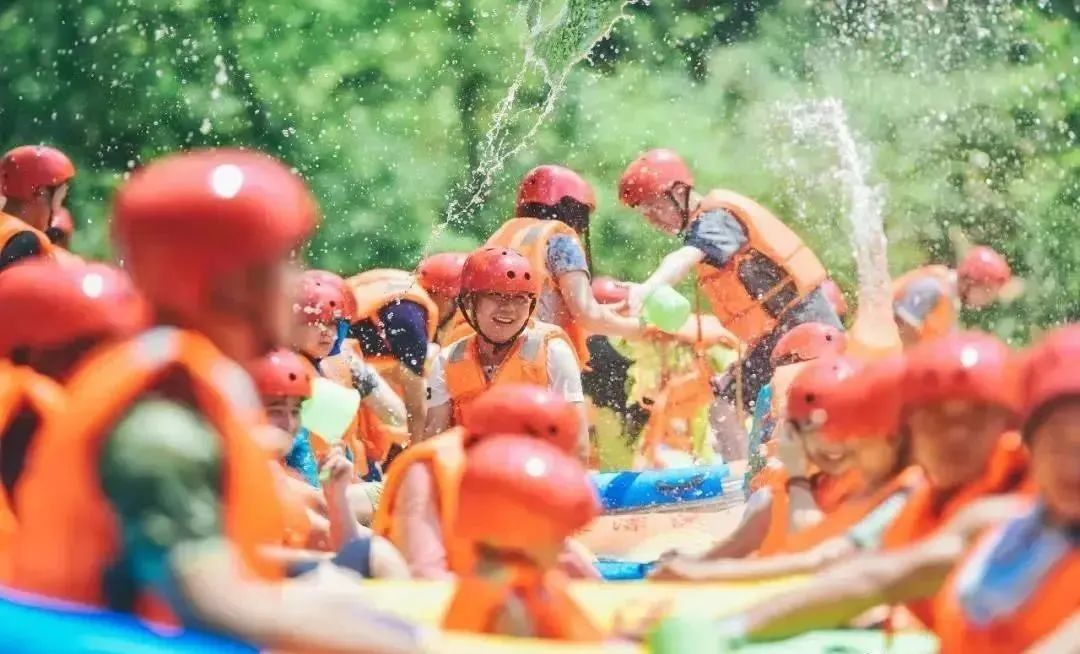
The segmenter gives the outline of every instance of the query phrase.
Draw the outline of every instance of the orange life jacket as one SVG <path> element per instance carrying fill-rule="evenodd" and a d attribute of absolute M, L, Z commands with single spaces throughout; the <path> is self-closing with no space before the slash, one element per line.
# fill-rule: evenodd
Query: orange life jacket
<path fill-rule="evenodd" d="M 449 322 L 444 325 L 437 330 L 436 341 L 441 347 L 446 347 L 453 343 L 474 333 L 473 328 L 469 325 L 461 311 L 455 311 Z"/>
<path fill-rule="evenodd" d="M 412 273 L 395 269 L 376 269 L 359 273 L 345 281 L 352 291 L 357 305 L 355 321 L 370 320 L 381 333 L 384 328 L 378 314 L 382 309 L 396 301 L 410 301 L 424 308 L 427 318 L 426 326 L 428 343 L 435 340 L 439 317 L 437 305 L 420 285 Z M 407 426 L 392 426 L 373 419 L 362 419 L 361 435 L 365 443 L 370 443 L 372 448 L 368 455 L 374 460 L 383 461 L 393 443 L 408 444 L 410 434 Z M 393 380 L 400 364 L 394 357 L 385 355 L 379 356 L 365 355 L 365 359 L 384 378 L 399 397 L 404 397 L 404 389 Z"/>
<path fill-rule="evenodd" d="M 1013 612 L 984 625 L 974 624 L 968 617 L 959 599 L 959 579 L 966 567 L 973 564 L 982 548 L 990 546 L 1006 528 L 1008 523 L 992 530 L 981 539 L 967 559 L 956 567 L 934 601 L 934 628 L 940 640 L 942 654 L 959 654 L 969 652 L 984 654 L 1010 654 L 1027 650 L 1067 621 L 1080 610 L 1080 551 L 1074 547 L 1043 576 L 1041 585 Z"/>
<path fill-rule="evenodd" d="M 42 254 L 46 256 L 50 255 L 54 249 L 60 249 L 55 247 L 45 234 L 14 216 L 0 211 L 0 248 L 2 248 L 14 237 L 20 233 L 31 233 L 37 240 Z"/>
<path fill-rule="evenodd" d="M 64 393 L 62 387 L 52 379 L 25 367 L 15 366 L 5 361 L 0 361 L 0 434 L 6 433 L 11 420 L 15 418 L 22 407 L 27 407 L 37 414 L 42 421 L 64 408 Z M 13 504 L 2 487 L 0 490 L 0 581 L 5 581 L 10 575 L 9 564 L 10 553 L 17 526 L 17 520 L 13 509 Z M 30 459 L 31 454 L 28 450 L 24 467 Z M 0 456 L 2 456 L 3 444 L 0 440 Z"/>
<path fill-rule="evenodd" d="M 1009 431 L 1000 438 L 983 476 L 960 489 L 942 504 L 940 492 L 925 478 L 915 488 L 902 509 L 886 530 L 882 538 L 883 549 L 890 550 L 900 548 L 928 537 L 970 503 L 986 496 L 1013 492 L 1025 488 L 1028 463 L 1028 456 L 1018 433 Z M 907 604 L 907 608 L 927 626 L 932 627 L 933 613 L 931 603 L 925 599 Z"/>
<path fill-rule="evenodd" d="M 434 483 L 443 542 L 447 555 L 449 571 L 464 575 L 472 570 L 474 555 L 471 542 L 455 537 L 454 527 L 458 506 L 458 494 L 465 461 L 464 444 L 465 431 L 461 428 L 455 427 L 432 438 L 406 448 L 395 460 L 384 481 L 383 492 L 373 520 L 372 527 L 376 534 L 388 539 L 404 552 L 403 536 L 395 527 L 395 508 L 405 476 L 411 466 L 418 465 L 425 466 L 431 473 Z"/>
<path fill-rule="evenodd" d="M 792 533 L 790 521 L 790 498 L 787 487 L 788 477 L 781 467 L 780 472 L 772 471 L 767 482 L 771 495 L 769 528 L 765 537 L 757 552 L 757 556 L 770 556 L 783 551 L 784 544 Z M 818 473 L 811 477 L 812 494 L 819 510 L 825 515 L 829 515 L 859 491 L 862 483 L 860 475 L 853 469 L 839 476 L 835 476 Z"/>
<path fill-rule="evenodd" d="M 709 299 L 714 313 L 725 327 L 750 347 L 775 328 L 779 318 L 800 300 L 819 287 L 826 277 L 826 271 L 816 256 L 791 229 L 769 211 L 751 199 L 728 190 L 714 190 L 704 197 L 696 209 L 692 221 L 707 211 L 726 210 L 738 220 L 746 232 L 747 244 L 721 269 L 703 262 L 697 265 L 699 284 Z M 745 265 L 762 257 L 768 260 L 784 274 L 770 289 L 760 296 L 754 295 L 740 277 Z M 765 303 L 781 292 L 790 293 L 790 300 L 774 314 L 767 309 Z"/>
<path fill-rule="evenodd" d="M 905 491 L 909 492 L 923 482 L 923 474 L 920 468 L 912 466 L 906 469 L 890 481 L 869 495 L 844 502 L 835 510 L 827 515 L 818 524 L 803 530 L 789 534 L 782 548 L 783 552 L 791 553 L 805 551 L 834 538 L 842 536 L 896 493 Z"/>
<path fill-rule="evenodd" d="M 894 303 L 903 298 L 912 283 L 929 277 L 938 282 L 942 292 L 933 308 L 926 316 L 918 331 L 922 339 L 936 338 L 947 334 L 955 330 L 958 324 L 958 305 L 955 276 L 952 270 L 942 265 L 925 265 L 909 271 L 893 281 L 893 299 Z"/>
<path fill-rule="evenodd" d="M 554 339 L 566 339 L 566 335 L 559 327 L 545 323 L 538 322 L 530 325 L 510 348 L 504 360 L 490 380 L 486 376 L 479 358 L 477 336 L 473 335 L 452 344 L 447 350 L 446 367 L 444 371 L 447 389 L 453 403 L 455 424 L 461 424 L 463 409 L 490 386 L 507 383 L 525 383 L 548 387 L 549 373 L 547 366 L 547 356 L 548 344 Z"/>
<path fill-rule="evenodd" d="M 279 498 L 269 452 L 252 437 L 252 428 L 265 420 L 253 383 L 238 365 L 223 356 L 205 336 L 160 326 L 127 341 L 100 348 L 87 356 L 67 383 L 65 410 L 49 416 L 36 437 L 34 456 L 22 478 L 16 504 L 20 522 L 13 549 L 12 586 L 25 591 L 99 607 L 106 603 L 103 580 L 106 571 L 120 554 L 121 540 L 118 521 L 101 487 L 99 475 L 100 452 L 115 423 L 171 371 L 181 372 L 201 413 L 221 440 L 223 472 L 223 513 L 225 534 L 252 572 L 264 579 L 280 579 L 281 567 L 258 554 L 260 545 L 281 543 L 284 531 Z M 145 617 L 168 622 L 172 617 L 159 599 L 143 592 L 136 604 L 136 612 Z"/>
<path fill-rule="evenodd" d="M 547 256 L 549 243 L 552 238 L 558 235 L 569 237 L 584 251 L 581 241 L 573 228 L 558 220 L 545 220 L 534 218 L 513 218 L 502 225 L 486 242 L 487 246 L 503 247 L 516 250 L 528 259 L 534 274 L 541 275 L 542 291 L 558 292 L 558 284 L 548 271 Z M 587 348 L 588 332 L 575 321 L 568 313 L 556 316 L 542 316 L 541 319 L 557 325 L 565 331 L 580 361 L 586 364 L 591 356 Z"/>
<path fill-rule="evenodd" d="M 508 579 L 496 581 L 470 575 L 458 580 L 456 591 L 443 618 L 442 627 L 449 630 L 488 634 L 497 634 L 497 619 L 510 598 L 515 595 L 523 603 L 537 638 L 584 642 L 596 642 L 603 639 L 603 635 L 568 592 L 566 576 L 558 570 L 545 572 L 529 566 L 513 566 Z"/>

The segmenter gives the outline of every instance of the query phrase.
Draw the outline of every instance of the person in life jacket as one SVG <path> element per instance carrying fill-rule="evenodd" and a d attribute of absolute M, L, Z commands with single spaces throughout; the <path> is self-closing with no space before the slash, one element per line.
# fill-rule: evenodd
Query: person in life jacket
<path fill-rule="evenodd" d="M 845 443 L 859 477 L 859 487 L 819 521 L 800 530 L 788 531 L 784 537 L 759 551 L 763 556 L 750 560 L 716 560 L 705 563 L 693 561 L 672 561 L 655 573 L 659 577 L 700 581 L 757 580 L 814 572 L 838 561 L 878 547 L 882 530 L 897 514 L 921 475 L 917 469 L 909 468 L 908 440 L 898 429 L 901 401 L 902 359 L 895 357 L 866 364 L 851 360 L 845 361 L 840 369 L 853 370 L 852 374 L 812 389 L 802 387 L 790 400 L 793 415 L 801 421 L 798 431 L 816 430 L 827 440 Z M 781 536 L 770 523 L 770 533 L 765 537 Z M 777 521 L 791 522 L 781 513 L 776 515 Z M 828 362 L 817 362 L 814 366 L 833 366 Z"/>
<path fill-rule="evenodd" d="M 1018 357 L 996 338 L 979 332 L 961 332 L 915 346 L 905 354 L 900 428 L 908 433 L 913 461 L 923 473 L 912 480 L 902 508 L 875 531 L 878 552 L 827 568 L 809 581 L 806 588 L 798 588 L 767 606 L 754 606 L 744 616 L 746 633 L 755 638 L 782 638 L 804 630 L 836 627 L 877 604 L 902 604 L 927 627 L 936 628 L 934 608 L 928 597 L 935 587 L 924 585 L 922 576 L 904 576 L 902 585 L 897 575 L 904 567 L 904 549 L 934 551 L 937 535 L 969 533 L 974 523 L 980 528 L 987 523 L 978 517 L 986 511 L 1000 519 L 1017 511 L 1017 501 L 991 496 L 1030 492 L 1025 483 L 1029 462 L 1019 434 L 1012 430 L 1021 410 L 1023 386 Z M 938 572 L 943 576 L 950 567 L 947 563 Z M 992 508 L 979 507 L 985 500 Z M 929 574 L 925 568 L 916 573 Z"/>
<path fill-rule="evenodd" d="M 558 165 L 542 165 L 527 172 L 519 186 L 514 217 L 502 225 L 487 241 L 486 246 L 515 249 L 527 258 L 540 283 L 537 311 L 537 319 L 560 326 L 568 335 L 583 366 L 590 361 L 586 338 L 593 333 L 632 339 L 652 338 L 656 335 L 636 319 L 618 313 L 604 306 L 594 294 L 590 281 L 589 227 L 591 214 L 596 208 L 595 194 L 591 186 L 574 171 Z"/>
<path fill-rule="evenodd" d="M 441 626 L 447 629 L 512 636 L 598 643 L 604 636 L 568 592 L 566 577 L 556 568 L 567 539 L 600 514 L 600 502 L 584 468 L 574 457 L 549 442 L 518 435 L 494 435 L 468 449 L 460 483 L 459 508 L 453 530 L 456 536 L 472 543 L 476 564 L 472 571 L 460 577 Z"/>
<path fill-rule="evenodd" d="M 745 557 L 755 553 L 762 556 L 777 553 L 790 533 L 811 526 L 833 511 L 860 489 L 860 480 L 847 444 L 827 437 L 820 428 L 799 428 L 813 425 L 808 416 L 818 410 L 799 402 L 791 404 L 790 398 L 800 398 L 811 392 L 817 399 L 855 374 L 857 366 L 853 360 L 839 357 L 827 357 L 812 362 L 800 371 L 788 390 L 789 401 L 785 417 L 790 426 L 778 440 L 776 455 L 780 465 L 769 468 L 762 484 L 749 497 L 741 523 L 731 534 L 702 555 L 688 555 L 677 552 L 668 553 L 663 559 L 672 563 L 656 574 L 678 576 L 680 568 L 693 568 L 704 562 Z"/>
<path fill-rule="evenodd" d="M 427 435 L 432 436 L 462 422 L 462 417 L 471 402 L 488 388 L 509 383 L 527 383 L 549 388 L 577 406 L 582 413 L 581 453 L 584 457 L 587 440 L 580 366 L 564 332 L 556 326 L 540 322 L 531 322 L 541 283 L 525 257 L 515 251 L 501 248 L 485 247 L 470 254 L 463 268 L 458 307 L 476 333 L 451 344 L 440 353 L 429 375 Z"/>
<path fill-rule="evenodd" d="M 784 223 L 755 201 L 727 190 L 714 190 L 702 196 L 694 190 L 694 177 L 679 156 L 670 150 L 658 149 L 647 152 L 628 165 L 619 182 L 620 202 L 639 211 L 654 228 L 682 237 L 684 246 L 667 256 L 646 282 L 632 288 L 628 302 L 631 314 L 639 313 L 647 297 L 663 285 L 676 285 L 696 269 L 698 287 L 706 295 L 717 318 L 742 344 L 742 357 L 719 382 L 719 396 L 732 405 L 739 405 L 737 410 L 727 409 L 722 423 L 731 427 L 719 437 L 726 451 L 745 451 L 746 443 L 739 411 L 752 410 L 761 387 L 770 380 L 773 370 L 769 355 L 778 339 L 792 327 L 809 321 L 842 328 L 839 318 L 820 287 L 827 275 L 816 255 Z"/>
<path fill-rule="evenodd" d="M 365 477 L 373 473 L 370 467 L 384 461 L 392 442 L 380 425 L 404 427 L 406 420 L 405 405 L 374 367 L 366 362 L 355 341 L 341 338 L 341 324 L 349 325 L 355 318 L 354 298 L 341 277 L 327 271 L 309 270 L 302 273 L 293 310 L 295 318 L 294 346 L 315 368 L 322 375 L 341 385 L 356 389 L 361 398 L 361 410 L 356 423 L 342 442 L 354 464 L 358 476 Z M 329 446 L 316 433 L 311 439 L 317 455 L 325 457 Z M 372 504 L 377 503 L 377 491 L 373 490 Z"/>
<path fill-rule="evenodd" d="M 894 316 L 904 343 L 908 346 L 955 331 L 958 327 L 960 308 L 981 309 L 989 305 L 1001 296 L 1012 280 L 1011 268 L 1003 256 L 991 248 L 984 246 L 975 246 L 966 253 L 954 271 L 943 265 L 927 265 L 910 271 L 893 282 L 893 300 Z"/>
<path fill-rule="evenodd" d="M 285 509 L 286 529 L 285 545 L 293 549 L 278 555 L 288 563 L 290 577 L 314 570 L 325 558 L 319 549 L 337 552 L 330 562 L 368 577 L 408 577 L 407 567 L 400 554 L 384 539 L 362 535 L 348 497 L 353 467 L 341 451 L 335 451 L 317 460 L 304 433 L 300 429 L 300 405 L 311 393 L 313 380 L 318 374 L 306 359 L 291 350 L 279 349 L 247 366 L 262 400 L 270 423 L 287 434 L 296 434 L 291 447 L 281 451 L 281 463 L 287 474 L 283 478 L 283 489 L 288 502 Z"/>
<path fill-rule="evenodd" d="M 65 409 L 45 422 L 35 440 L 34 464 L 24 471 L 16 501 L 19 528 L 12 549 L 11 586 L 30 593 L 132 613 L 148 620 L 196 625 L 271 648 L 313 648 L 323 651 L 415 652 L 420 648 L 423 631 L 357 606 L 351 586 L 311 580 L 281 592 L 282 567 L 262 551 L 281 542 L 285 530 L 266 436 L 270 431 L 252 381 L 237 361 L 248 361 L 286 343 L 290 322 L 290 254 L 305 242 L 317 222 L 317 205 L 303 182 L 283 164 L 260 153 L 213 148 L 167 156 L 134 173 L 119 190 L 113 207 L 112 230 L 115 245 L 136 285 L 153 308 L 157 325 L 133 338 L 91 351 L 67 379 Z"/>
<path fill-rule="evenodd" d="M 1080 327 L 1068 326 L 1051 333 L 1028 353 L 1017 385 L 1022 391 L 1020 429 L 1031 453 L 1031 472 L 1037 494 L 1026 492 L 984 497 L 959 511 L 934 535 L 907 547 L 842 563 L 812 579 L 808 586 L 820 601 L 804 602 L 793 593 L 755 607 L 722 629 L 756 640 L 788 637 L 794 631 L 829 628 L 848 621 L 874 605 L 931 599 L 929 621 L 940 640 L 942 654 L 1027 652 L 1042 654 L 1073 651 L 1080 638 L 1080 623 L 1076 612 L 1080 602 L 1080 556 L 1076 531 L 1080 520 L 1080 422 L 1080 379 L 1072 368 L 1080 350 Z"/>
<path fill-rule="evenodd" d="M 64 408 L 65 399 L 62 385 L 82 356 L 95 346 L 131 336 L 149 324 L 149 309 L 124 273 L 103 264 L 87 264 L 80 267 L 63 267 L 47 259 L 37 259 L 19 263 L 0 277 L 0 411 L 0 569 L 5 562 L 17 521 L 13 509 L 23 471 L 32 458 L 37 430 L 50 416 Z M 6 572 L 0 572 L 0 578 L 6 578 Z"/>
<path fill-rule="evenodd" d="M 579 409 L 559 395 L 539 386 L 513 383 L 494 387 L 482 394 L 470 405 L 461 425 L 406 449 L 387 476 L 385 493 L 376 513 L 374 528 L 376 533 L 387 538 L 404 553 L 414 577 L 437 579 L 468 572 L 473 562 L 470 545 L 454 537 L 453 526 L 458 510 L 458 489 L 467 449 L 491 434 L 508 431 L 549 441 L 565 451 L 572 453 L 576 451 L 581 428 Z M 573 567 L 579 562 L 568 552 L 567 567 L 579 576 L 590 576 L 592 565 Z"/>
<path fill-rule="evenodd" d="M 436 340 L 439 321 L 439 307 L 418 281 L 418 276 L 405 270 L 375 269 L 362 272 L 346 279 L 357 304 L 356 316 L 349 330 L 349 336 L 357 341 L 365 358 L 391 386 L 404 402 L 407 415 L 407 429 L 391 425 L 383 425 L 386 436 L 394 445 L 395 454 L 406 443 L 423 441 L 426 416 L 426 376 L 431 344 Z"/>
<path fill-rule="evenodd" d="M 435 341 L 439 346 L 443 347 L 471 333 L 471 329 L 457 309 L 456 301 L 460 291 L 461 270 L 469 253 L 457 252 L 442 252 L 430 256 L 421 261 L 417 269 L 417 279 L 420 285 L 427 293 L 437 307 L 438 319 Z"/>
<path fill-rule="evenodd" d="M 20 146 L 6 153 L 0 161 L 0 193 L 5 199 L 0 216 L 0 269 L 24 258 L 54 253 L 48 230 L 52 227 L 55 215 L 62 210 L 68 187 L 76 172 L 73 164 L 65 154 L 49 146 Z"/>

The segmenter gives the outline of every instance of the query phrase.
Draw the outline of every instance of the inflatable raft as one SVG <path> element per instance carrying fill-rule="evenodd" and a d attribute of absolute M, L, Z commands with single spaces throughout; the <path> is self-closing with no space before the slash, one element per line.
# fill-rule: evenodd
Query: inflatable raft
<path fill-rule="evenodd" d="M 722 510 L 740 504 L 744 501 L 741 479 L 734 479 L 725 463 L 720 465 L 654 470 L 606 472 L 592 473 L 592 481 L 600 497 L 605 514 L 613 515 L 629 513 L 707 510 Z"/>
<path fill-rule="evenodd" d="M 22 595 L 0 594 L 0 641 L 6 654 L 256 654 L 260 651 L 251 645 L 190 631 L 169 633 L 152 629 L 130 616 L 46 601 Z M 685 654 L 680 642 L 656 642 L 649 646 L 613 640 L 602 644 L 580 644 L 451 633 L 436 634 L 432 651 L 448 654 Z M 735 651 L 750 654 L 778 654 L 792 652 L 811 654 L 857 654 L 886 651 L 886 638 L 878 632 L 842 631 L 812 633 L 787 641 L 741 647 Z M 893 638 L 890 651 L 900 654 L 931 654 L 938 649 L 933 637 L 923 634 L 901 634 Z"/>

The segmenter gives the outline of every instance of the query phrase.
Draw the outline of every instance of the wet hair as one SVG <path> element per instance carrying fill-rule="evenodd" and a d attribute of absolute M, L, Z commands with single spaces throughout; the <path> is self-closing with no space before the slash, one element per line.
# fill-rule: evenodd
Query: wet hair
<path fill-rule="evenodd" d="M 590 215 L 590 210 L 588 206 L 565 195 L 556 205 L 549 205 L 537 203 L 528 203 L 521 205 L 517 213 L 522 217 L 526 217 L 550 220 L 558 220 L 569 226 L 579 234 L 584 232 L 589 227 Z"/>

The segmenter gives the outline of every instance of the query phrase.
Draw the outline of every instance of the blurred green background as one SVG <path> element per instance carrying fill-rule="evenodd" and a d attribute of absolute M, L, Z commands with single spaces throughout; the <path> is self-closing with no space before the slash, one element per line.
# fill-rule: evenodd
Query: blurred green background
<path fill-rule="evenodd" d="M 925 261 L 952 263 L 956 253 L 950 231 L 1001 249 L 1028 283 L 1028 293 L 1017 303 L 967 318 L 1021 340 L 1033 329 L 1080 318 L 1080 73 L 1080 4 L 1075 1 L 841 0 L 653 0 L 649 4 L 602 0 L 414 0 L 57 0 L 0 4 L 0 147 L 47 141 L 70 153 L 80 170 L 69 201 L 79 226 L 75 250 L 106 257 L 108 198 L 127 171 L 164 152 L 186 147 L 230 144 L 262 149 L 283 157 L 309 179 L 322 204 L 326 220 L 309 254 L 314 263 L 348 274 L 373 265 L 412 267 L 426 248 L 469 248 L 510 215 L 516 184 L 524 170 L 541 163 L 562 163 L 578 170 L 596 186 L 600 202 L 592 242 L 596 271 L 639 281 L 673 245 L 616 202 L 615 183 L 624 165 L 646 147 L 673 146 L 691 162 L 701 186 L 726 186 L 754 196 L 796 226 L 850 293 L 855 282 L 844 194 L 834 172 L 835 154 L 816 141 L 796 142 L 784 118 L 799 102 L 828 97 L 839 99 L 870 163 L 871 178 L 885 192 L 885 217 L 894 274 Z"/>

